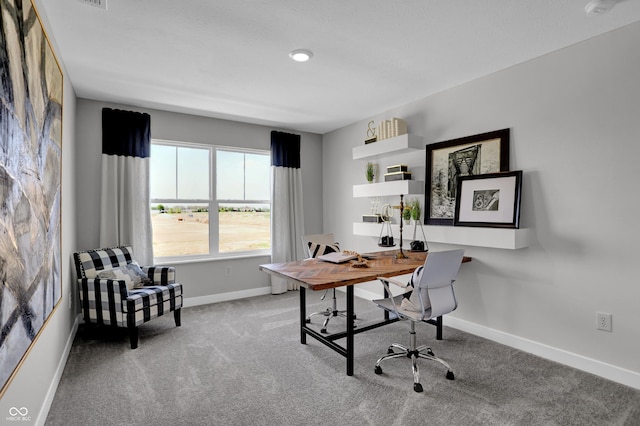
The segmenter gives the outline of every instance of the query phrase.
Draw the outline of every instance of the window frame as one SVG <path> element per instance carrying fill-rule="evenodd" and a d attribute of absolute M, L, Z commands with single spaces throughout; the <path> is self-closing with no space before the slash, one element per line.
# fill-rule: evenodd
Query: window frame
<path fill-rule="evenodd" d="M 199 254 L 164 256 L 153 256 L 157 261 L 168 262 L 194 261 L 205 260 L 217 260 L 227 258 L 267 256 L 271 256 L 271 234 L 269 239 L 270 247 L 266 249 L 225 252 L 219 252 L 220 239 L 219 209 L 220 205 L 229 203 L 266 204 L 271 208 L 271 200 L 217 200 L 217 150 L 237 152 L 247 154 L 256 154 L 270 156 L 269 150 L 228 146 L 212 144 L 197 143 L 151 138 L 151 144 L 169 146 L 178 148 L 182 147 L 186 148 L 205 149 L 209 151 L 209 199 L 184 199 L 150 198 L 150 206 L 160 204 L 207 204 L 209 212 L 209 254 Z M 176 188 L 179 173 L 176 166 Z"/>

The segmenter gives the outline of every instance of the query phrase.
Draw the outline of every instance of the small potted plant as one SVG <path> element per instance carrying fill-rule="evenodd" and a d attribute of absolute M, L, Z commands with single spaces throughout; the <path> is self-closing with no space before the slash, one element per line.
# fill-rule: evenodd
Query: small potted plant
<path fill-rule="evenodd" d="M 407 203 L 404 207 L 402 214 L 402 217 L 407 225 L 411 223 L 410 222 L 412 215 L 412 202 L 407 202 Z"/>
<path fill-rule="evenodd" d="M 411 204 L 411 217 L 416 223 L 420 221 L 421 213 L 421 207 L 419 199 L 414 199 Z"/>
<path fill-rule="evenodd" d="M 366 176 L 367 180 L 369 183 L 373 183 L 375 175 L 375 163 L 368 162 L 366 166 Z"/>

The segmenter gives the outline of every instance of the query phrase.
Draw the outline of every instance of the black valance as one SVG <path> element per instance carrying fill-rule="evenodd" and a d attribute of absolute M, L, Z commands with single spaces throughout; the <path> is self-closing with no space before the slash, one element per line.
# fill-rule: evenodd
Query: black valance
<path fill-rule="evenodd" d="M 277 131 L 271 131 L 271 166 L 293 168 L 300 168 L 300 135 L 291 134 Z"/>
<path fill-rule="evenodd" d="M 102 113 L 102 152 L 107 155 L 128 156 L 146 158 L 150 156 L 150 114 L 142 113 L 107 108 L 103 108 Z"/>

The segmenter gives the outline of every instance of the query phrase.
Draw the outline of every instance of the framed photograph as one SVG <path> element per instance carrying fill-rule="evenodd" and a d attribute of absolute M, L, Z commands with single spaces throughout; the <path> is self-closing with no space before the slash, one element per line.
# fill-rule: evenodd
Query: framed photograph
<path fill-rule="evenodd" d="M 453 225 L 458 179 L 463 176 L 473 176 L 509 170 L 509 143 L 510 131 L 509 128 L 426 145 L 425 196 L 425 209 L 424 222 L 428 225 Z"/>
<path fill-rule="evenodd" d="M 512 171 L 492 174 L 463 176 L 458 179 L 457 194 L 454 219 L 454 226 L 496 227 L 501 228 L 519 228 L 520 207 L 521 201 L 522 171 Z"/>

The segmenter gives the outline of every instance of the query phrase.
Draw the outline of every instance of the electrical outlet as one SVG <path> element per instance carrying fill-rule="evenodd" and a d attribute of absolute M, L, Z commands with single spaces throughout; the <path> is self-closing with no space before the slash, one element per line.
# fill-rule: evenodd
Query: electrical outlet
<path fill-rule="evenodd" d="M 600 330 L 605 331 L 612 332 L 612 314 L 608 313 L 598 312 L 596 313 L 597 323 L 597 329 Z"/>
<path fill-rule="evenodd" d="M 232 274 L 232 267 L 230 266 L 226 266 L 225 273 L 226 276 L 231 276 Z"/>
<path fill-rule="evenodd" d="M 107 10 L 107 0 L 77 0 L 87 5 L 96 7 L 102 9 Z"/>

